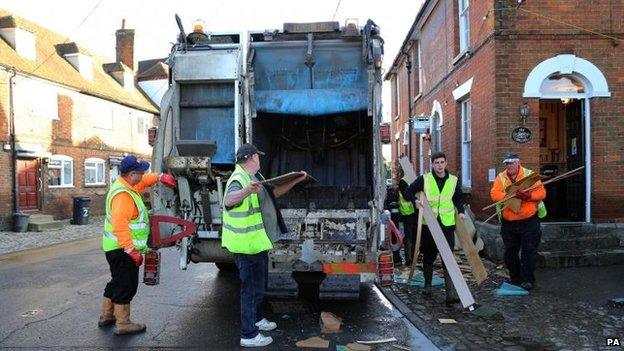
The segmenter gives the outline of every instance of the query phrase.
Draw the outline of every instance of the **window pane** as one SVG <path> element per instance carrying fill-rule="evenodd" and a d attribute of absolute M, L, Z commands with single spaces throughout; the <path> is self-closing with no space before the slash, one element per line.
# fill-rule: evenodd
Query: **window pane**
<path fill-rule="evenodd" d="M 58 160 L 54 160 L 52 158 L 49 162 L 48 167 L 51 168 L 60 168 L 62 165 L 62 161 Z"/>
<path fill-rule="evenodd" d="M 73 162 L 71 161 L 63 161 L 63 185 L 72 185 L 73 183 Z"/>
<path fill-rule="evenodd" d="M 97 174 L 96 181 L 99 183 L 104 183 L 104 164 L 102 163 L 98 163 L 97 166 Z"/>
<path fill-rule="evenodd" d="M 85 169 L 85 183 L 88 184 L 92 184 L 96 182 L 96 173 L 95 169 Z"/>
<path fill-rule="evenodd" d="M 61 180 L 61 169 L 59 168 L 52 168 L 48 167 L 48 185 L 55 186 L 62 185 L 60 184 Z"/>

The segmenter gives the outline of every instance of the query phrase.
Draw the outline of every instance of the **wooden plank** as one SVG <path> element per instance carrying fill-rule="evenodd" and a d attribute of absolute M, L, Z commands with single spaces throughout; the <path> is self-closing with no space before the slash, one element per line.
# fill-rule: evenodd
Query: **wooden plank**
<path fill-rule="evenodd" d="M 422 210 L 420 204 L 418 207 L 418 216 L 417 227 L 416 240 L 412 262 L 408 278 L 408 282 L 412 279 L 415 272 L 417 260 L 418 258 L 421 238 L 423 221 L 423 215 Z M 421 196 L 422 192 L 419 193 L 418 202 L 420 202 L 422 197 Z"/>
<path fill-rule="evenodd" d="M 303 175 L 305 173 L 301 172 L 291 172 L 272 178 L 257 182 L 260 184 L 270 184 L 276 186 L 286 183 L 290 182 L 295 179 Z M 315 181 L 317 180 L 312 177 L 313 176 L 308 175 L 307 179 L 311 179 Z"/>
<path fill-rule="evenodd" d="M 423 214 L 436 245 L 457 292 L 464 308 L 474 309 L 475 301 L 465 281 L 453 254 L 446 240 L 441 228 L 430 207 L 426 197 L 423 193 L 421 197 Z M 407 180 L 410 183 L 414 181 L 416 177 L 412 164 L 407 157 L 403 157 L 398 161 L 402 167 Z"/>
<path fill-rule="evenodd" d="M 456 216 L 456 233 L 472 271 L 472 273 L 475 278 L 477 284 L 480 285 L 487 277 L 487 272 L 479 255 L 476 247 L 472 239 L 473 235 L 477 232 L 470 216 L 466 215 L 464 220 L 460 219 L 458 214 Z"/>

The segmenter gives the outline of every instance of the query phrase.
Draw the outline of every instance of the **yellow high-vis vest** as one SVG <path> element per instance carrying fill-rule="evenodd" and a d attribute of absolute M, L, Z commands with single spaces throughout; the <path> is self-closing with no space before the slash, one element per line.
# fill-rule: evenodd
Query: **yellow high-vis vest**
<path fill-rule="evenodd" d="M 424 175 L 424 192 L 428 200 L 430 206 L 437 219 L 438 215 L 442 224 L 447 227 L 455 225 L 455 208 L 452 200 L 458 180 L 456 176 L 450 174 L 444 185 L 442 190 L 439 189 L 432 171 Z M 423 224 L 426 224 L 426 222 L 423 217 Z"/>
<path fill-rule="evenodd" d="M 262 217 L 259 201 L 259 197 L 255 192 L 248 196 L 238 205 L 232 209 L 223 208 L 222 246 L 226 248 L 233 253 L 246 254 L 250 255 L 255 254 L 271 249 L 273 246 L 265 230 Z M 237 163 L 235 170 L 228 180 L 226 187 L 228 190 L 232 181 L 238 181 L 243 189 L 252 182 L 251 176 Z"/>
<path fill-rule="evenodd" d="M 115 235 L 111 219 L 111 206 L 113 197 L 122 192 L 127 192 L 132 198 L 138 211 L 138 215 L 136 219 L 132 219 L 129 225 L 132 239 L 135 249 L 139 252 L 143 253 L 147 252 L 147 240 L 150 232 L 149 225 L 149 218 L 148 211 L 141 196 L 133 189 L 127 186 L 118 180 L 112 185 L 107 195 L 106 202 L 106 217 L 104 223 L 104 233 L 102 239 L 103 250 L 106 252 L 121 248 Z"/>

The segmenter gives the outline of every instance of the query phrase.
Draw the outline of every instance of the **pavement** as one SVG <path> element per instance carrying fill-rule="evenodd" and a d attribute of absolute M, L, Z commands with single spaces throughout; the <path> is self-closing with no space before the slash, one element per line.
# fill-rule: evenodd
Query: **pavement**
<path fill-rule="evenodd" d="M 0 349 L 71 350 L 93 350 L 116 349 L 139 350 L 243 350 L 239 346 L 239 282 L 236 274 L 220 272 L 213 263 L 191 264 L 184 272 L 178 268 L 179 252 L 174 248 L 162 249 L 160 284 L 156 286 L 140 285 L 132 307 L 132 320 L 147 323 L 147 333 L 130 336 L 114 336 L 111 328 L 96 328 L 103 289 L 110 276 L 99 238 L 90 238 L 57 245 L 0 255 Z M 307 301 L 299 299 L 271 300 L 267 303 L 268 318 L 277 322 L 278 329 L 269 333 L 276 342 L 262 350 L 295 350 L 297 341 L 319 335 L 330 342 L 330 349 L 360 340 L 374 340 L 395 338 L 396 342 L 375 346 L 373 350 L 396 350 L 391 344 L 407 345 L 413 350 L 437 350 L 435 346 L 414 327 L 381 293 L 373 284 L 362 285 L 361 299 L 353 301 Z M 320 334 L 319 311 L 330 311 L 343 319 L 341 332 L 334 334 Z"/>
<path fill-rule="evenodd" d="M 510 351 L 535 350 L 622 350 L 622 348 L 606 347 L 606 339 L 615 337 L 624 342 L 624 308 L 609 304 L 608 299 L 615 297 L 624 297 L 624 266 L 585 267 L 562 269 L 538 270 L 536 274 L 537 285 L 527 296 L 499 297 L 492 292 L 508 277 L 505 268 L 485 260 L 489 278 L 479 287 L 468 272 L 464 274 L 478 307 L 485 307 L 496 312 L 492 317 L 484 318 L 464 310 L 459 304 L 448 309 L 444 303 L 444 286 L 433 288 L 432 297 L 426 298 L 419 293 L 419 288 L 405 284 L 395 284 L 382 290 L 407 318 L 442 350 L 503 350 Z M 440 318 L 455 319 L 457 324 L 441 324 Z M 439 266 L 436 273 L 441 277 L 443 272 Z"/>
<path fill-rule="evenodd" d="M 81 239 L 101 236 L 103 231 L 104 216 L 91 216 L 87 225 L 72 225 L 68 222 L 65 227 L 57 230 L 52 230 L 40 232 L 22 232 L 0 231 L 0 254 L 8 253 L 58 244 Z"/>

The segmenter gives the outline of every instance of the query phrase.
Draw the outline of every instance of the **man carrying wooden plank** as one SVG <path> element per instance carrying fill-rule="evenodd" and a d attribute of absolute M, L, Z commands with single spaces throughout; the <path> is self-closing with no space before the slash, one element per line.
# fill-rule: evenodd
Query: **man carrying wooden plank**
<path fill-rule="evenodd" d="M 433 171 L 418 177 L 405 191 L 405 199 L 413 201 L 417 193 L 423 191 L 434 214 L 450 247 L 454 247 L 455 217 L 455 209 L 459 212 L 458 217 L 461 221 L 465 219 L 461 190 L 458 186 L 458 178 L 446 171 L 447 163 L 445 154 L 441 152 L 434 152 L 431 157 Z M 423 264 L 424 286 L 422 294 L 426 296 L 431 295 L 431 285 L 433 273 L 433 264 L 439 252 L 426 221 L 423 221 L 421 245 L 420 250 L 423 254 Z M 460 301 L 447 270 L 444 265 L 444 273 L 446 296 L 446 305 L 449 306 Z"/>
<path fill-rule="evenodd" d="M 541 181 L 537 180 L 538 186 L 528 191 L 516 190 L 516 198 L 520 199 L 521 203 L 518 210 L 514 212 L 513 206 L 506 206 L 502 207 L 501 234 L 505 247 L 504 261 L 510 276 L 510 283 L 520 286 L 526 290 L 531 290 L 536 282 L 534 274 L 537 260 L 537 248 L 541 238 L 540 219 L 545 216 L 546 210 L 542 201 L 546 196 L 546 191 Z M 529 169 L 522 167 L 518 155 L 510 152 L 503 161 L 506 166 L 506 170 L 498 174 L 491 189 L 491 199 L 496 202 L 503 200 L 514 184 L 530 176 L 533 172 Z M 496 209 L 500 212 L 501 208 Z"/>

